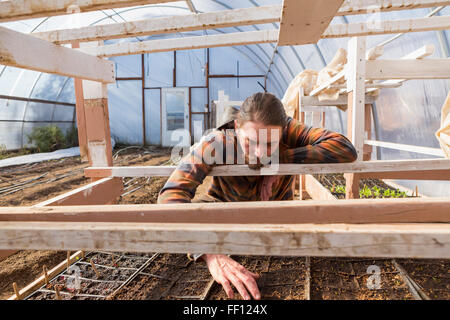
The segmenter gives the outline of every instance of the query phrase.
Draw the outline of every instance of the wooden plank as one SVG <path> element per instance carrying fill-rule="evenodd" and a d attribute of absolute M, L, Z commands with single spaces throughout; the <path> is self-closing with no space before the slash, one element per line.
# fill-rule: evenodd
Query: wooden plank
<path fill-rule="evenodd" d="M 443 170 L 423 171 L 419 170 L 415 171 L 401 171 L 401 168 L 399 171 L 381 172 L 375 172 L 369 173 L 371 172 L 360 173 L 361 178 L 367 178 L 388 179 L 413 180 L 433 180 L 450 181 L 450 170 Z"/>
<path fill-rule="evenodd" d="M 310 196 L 313 200 L 337 200 L 337 198 L 325 187 L 315 178 L 311 175 L 305 175 L 306 181 L 305 180 L 306 186 L 306 190 Z"/>
<path fill-rule="evenodd" d="M 280 25 L 280 34 L 278 42 L 279 46 L 290 45 L 300 45 L 313 43 L 317 43 L 323 33 L 342 4 L 344 0 L 284 0 Z"/>
<path fill-rule="evenodd" d="M 151 4 L 172 2 L 175 0 L 84 0 L 80 1 L 72 0 L 8 0 L 0 2 L 0 22 L 34 18 L 43 17 L 48 17 L 60 15 L 64 15 L 71 12 L 86 12 L 98 10 L 145 5 Z"/>
<path fill-rule="evenodd" d="M 15 31 L 0 26 L 0 64 L 54 74 L 97 81 L 107 83 L 113 83 L 115 79 L 114 65 L 113 62 L 98 58 L 73 49 L 55 45 L 46 41 Z"/>
<path fill-rule="evenodd" d="M 329 25 L 326 31 L 322 34 L 321 38 L 324 39 L 372 35 L 391 34 L 415 32 L 423 32 L 430 31 L 445 30 L 450 28 L 450 16 L 436 16 L 432 17 L 420 18 L 396 20 L 376 21 L 380 25 L 375 28 L 366 22 L 343 24 L 333 24 Z"/>
<path fill-rule="evenodd" d="M 123 186 L 122 179 L 118 178 L 104 178 L 53 198 L 35 205 L 35 207 L 54 206 L 92 205 L 111 204 L 116 203 L 118 198 L 123 192 Z"/>
<path fill-rule="evenodd" d="M 80 48 L 83 52 L 101 57 L 105 57 L 140 54 L 156 52 L 162 52 L 216 47 L 246 45 L 252 44 L 276 42 L 278 38 L 278 30 L 262 30 L 258 31 L 252 31 L 200 36 L 169 39 L 141 41 L 142 42 L 125 42 L 102 46 L 95 48 Z"/>
<path fill-rule="evenodd" d="M 26 297 L 45 284 L 45 278 L 43 274 L 41 276 L 19 291 L 19 295 L 22 297 Z M 49 279 L 54 277 L 63 271 L 67 268 L 67 259 L 56 266 L 47 273 Z M 73 264 L 82 257 L 83 251 L 77 251 L 71 255 L 69 260 L 69 264 Z M 8 298 L 8 300 L 17 300 L 16 294 L 15 294 Z"/>
<path fill-rule="evenodd" d="M 281 6 L 277 5 L 275 6 L 266 6 L 251 8 L 246 8 L 213 12 L 156 18 L 128 22 L 103 25 L 82 27 L 83 28 L 56 30 L 30 34 L 46 41 L 60 44 L 75 41 L 87 41 L 113 39 L 171 33 L 183 32 L 216 28 L 234 27 L 237 26 L 280 22 Z"/>
<path fill-rule="evenodd" d="M 312 256 L 383 257 L 435 258 L 446 259 L 450 258 L 450 224 L 388 224 L 366 225 L 344 224 L 303 224 L 287 225 L 269 224 L 265 225 L 195 224 L 104 223 L 24 222 L 5 222 L 0 225 L 0 248 L 8 248 L 12 245 L 25 249 L 68 250 L 76 249 L 139 252 L 166 252 L 170 253 L 203 252 L 214 254 Z"/>
<path fill-rule="evenodd" d="M 319 101 L 317 97 L 318 96 L 311 97 L 313 96 L 306 96 L 302 97 L 302 102 L 304 106 L 347 106 L 348 102 L 348 98 L 347 94 L 341 94 L 338 98 L 337 100 L 329 100 Z M 377 97 L 375 97 L 370 95 L 366 95 L 365 99 L 367 104 L 368 103 L 370 104 L 376 101 Z"/>
<path fill-rule="evenodd" d="M 83 89 L 84 105 L 86 128 L 88 155 L 90 166 L 113 166 L 112 155 L 112 150 L 110 130 L 109 119 L 107 86 L 104 84 L 87 80 L 83 80 L 82 85 Z"/>
<path fill-rule="evenodd" d="M 347 136 L 355 147 L 358 157 L 357 161 L 361 161 L 363 156 L 364 134 L 365 95 L 366 65 L 365 54 L 366 56 L 366 42 L 365 38 L 355 37 L 348 42 L 348 60 L 345 76 L 347 81 L 348 101 L 348 108 L 347 112 L 348 124 L 347 130 L 348 128 Z"/>
<path fill-rule="evenodd" d="M 250 175 L 254 176 L 267 175 L 288 175 L 311 174 L 341 173 L 344 172 L 348 173 L 377 172 L 391 172 L 402 171 L 406 172 L 442 170 L 450 170 L 450 159 L 417 159 L 413 160 L 384 160 L 362 161 L 350 163 L 329 163 L 307 164 L 282 164 L 278 165 L 277 169 L 267 167 L 262 170 L 257 170 L 249 169 L 247 165 L 216 165 L 208 175 L 213 176 L 221 176 Z M 152 176 L 169 176 L 177 166 L 134 166 L 132 167 L 94 167 L 85 169 L 85 176 L 98 178 L 109 177 L 129 177 Z"/>
<path fill-rule="evenodd" d="M 428 44 L 402 57 L 401 59 L 422 59 L 433 54 L 435 49 L 433 44 Z M 401 84 L 406 81 L 408 80 L 406 79 L 396 79 L 394 80 L 389 80 L 381 82 L 381 84 L 389 85 L 392 84 L 392 85 Z M 368 93 L 372 92 L 377 89 L 375 89 L 370 88 L 365 92 Z"/>
<path fill-rule="evenodd" d="M 80 153 L 81 160 L 84 162 L 88 161 L 87 133 L 86 124 L 84 102 L 83 90 L 82 83 L 82 79 L 74 78 L 74 87 L 76 102 L 76 116 L 77 122 L 78 142 Z M 72 42 L 71 46 L 76 49 L 80 47 L 79 42 Z"/>
<path fill-rule="evenodd" d="M 363 1 L 359 0 L 346 0 L 337 12 L 336 16 L 340 16 L 360 14 L 368 14 L 379 11 L 380 12 L 386 12 L 404 10 L 408 10 L 422 8 L 430 8 L 434 7 L 450 5 L 450 1 L 421 0 L 367 0 Z"/>
<path fill-rule="evenodd" d="M 0 221 L 5 222 L 9 221 L 46 222 L 114 222 L 147 223 L 187 223 L 193 224 L 214 223 L 237 224 L 256 224 L 267 223 L 271 224 L 326 223 L 430 223 L 439 222 L 446 223 L 450 222 L 450 198 L 403 198 L 401 199 L 360 199 L 333 201 L 319 201 L 313 200 L 307 201 L 295 200 L 289 201 L 206 203 L 165 204 L 125 205 L 94 205 L 72 206 L 20 207 L 0 207 Z"/>
<path fill-rule="evenodd" d="M 416 153 L 432 155 L 445 158 L 443 151 L 441 149 L 437 148 L 424 147 L 418 146 L 410 145 L 395 143 L 381 141 L 371 140 L 365 140 L 364 142 L 366 145 L 382 147 L 392 149 L 411 152 Z"/>
<path fill-rule="evenodd" d="M 408 60 L 401 59 L 395 60 L 382 60 L 366 61 L 366 78 L 376 80 L 399 79 L 446 79 L 450 78 L 450 58 L 445 58 L 443 59 Z"/>

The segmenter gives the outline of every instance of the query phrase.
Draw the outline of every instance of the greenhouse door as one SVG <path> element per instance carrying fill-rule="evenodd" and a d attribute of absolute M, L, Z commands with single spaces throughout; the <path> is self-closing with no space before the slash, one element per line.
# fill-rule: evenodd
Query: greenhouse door
<path fill-rule="evenodd" d="M 162 88 L 162 146 L 190 146 L 189 125 L 188 88 Z"/>

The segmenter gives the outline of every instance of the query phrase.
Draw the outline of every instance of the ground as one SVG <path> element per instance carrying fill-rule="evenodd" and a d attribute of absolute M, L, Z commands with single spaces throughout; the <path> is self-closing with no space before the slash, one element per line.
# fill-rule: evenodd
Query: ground
<path fill-rule="evenodd" d="M 432 299 L 450 299 L 450 260 L 432 260 L 353 258 L 238 256 L 234 258 L 249 269 L 260 274 L 258 284 L 264 299 L 415 299 L 418 290 Z M 80 268 L 81 287 L 76 296 L 67 289 L 67 277 L 63 274 L 55 278 L 44 288 L 32 295 L 29 299 L 54 299 L 54 285 L 61 289 L 63 299 L 170 299 L 226 299 L 226 295 L 219 285 L 213 281 L 204 263 L 190 262 L 184 254 L 154 253 L 150 254 L 95 252 L 90 252 L 75 265 Z M 0 172 L 0 206 L 32 205 L 66 192 L 89 182 L 83 175 L 83 169 L 88 166 L 77 157 L 6 168 Z M 49 270 L 66 258 L 66 252 L 42 251 L 21 251 L 0 262 L 0 300 L 13 295 L 12 282 L 16 282 L 21 289 L 42 274 L 42 269 L 45 264 Z M 159 192 L 167 178 L 153 177 L 149 178 L 124 178 L 124 192 L 118 203 L 155 203 Z M 167 165 L 170 155 L 170 149 L 153 147 L 114 150 L 114 165 Z M 343 181 L 338 174 L 318 177 L 323 184 L 334 192 Z M 378 290 L 370 290 L 367 285 L 371 278 L 368 268 L 375 265 L 380 268 L 380 281 Z M 371 188 L 375 185 L 385 188 L 381 181 L 369 180 L 361 183 L 361 189 L 365 183 Z M 205 194 L 210 178 L 197 189 L 197 196 Z M 412 292 L 408 285 L 408 276 L 419 289 Z M 98 275 L 91 268 L 90 261 L 97 265 Z M 396 265 L 402 266 L 407 275 L 400 273 Z"/>

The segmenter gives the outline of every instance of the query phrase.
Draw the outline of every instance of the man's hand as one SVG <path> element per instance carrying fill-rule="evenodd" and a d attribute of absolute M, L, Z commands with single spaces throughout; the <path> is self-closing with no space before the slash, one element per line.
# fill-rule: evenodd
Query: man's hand
<path fill-rule="evenodd" d="M 205 254 L 201 257 L 205 260 L 211 274 L 215 281 L 222 285 L 227 295 L 231 299 L 233 299 L 233 290 L 230 284 L 233 284 L 240 294 L 245 300 L 251 300 L 250 292 L 254 299 L 260 300 L 261 296 L 255 280 L 259 275 L 251 272 L 228 256 L 224 255 Z"/>
<path fill-rule="evenodd" d="M 273 184 L 278 182 L 280 178 L 280 176 L 272 175 L 274 176 L 264 176 L 261 188 L 261 197 L 260 197 L 262 201 L 268 201 L 272 195 L 272 188 Z"/>

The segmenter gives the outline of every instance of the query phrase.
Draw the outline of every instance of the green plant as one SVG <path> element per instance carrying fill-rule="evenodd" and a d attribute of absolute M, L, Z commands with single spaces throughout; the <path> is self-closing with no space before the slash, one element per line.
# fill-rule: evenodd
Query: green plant
<path fill-rule="evenodd" d="M 33 128 L 31 134 L 27 135 L 28 139 L 28 143 L 34 142 L 39 152 L 47 152 L 56 150 L 65 146 L 65 138 L 60 128 L 54 125 L 42 127 L 37 127 Z"/>
<path fill-rule="evenodd" d="M 362 188 L 359 192 L 360 198 L 366 197 L 367 198 L 371 197 L 372 196 L 372 192 L 370 188 L 365 185 L 364 184 L 363 190 Z"/>
<path fill-rule="evenodd" d="M 345 186 L 339 185 L 340 186 L 336 186 L 335 192 L 339 194 L 345 194 Z"/>
<path fill-rule="evenodd" d="M 380 188 L 376 186 L 375 186 L 372 188 L 373 192 L 373 196 L 377 198 L 379 198 L 381 195 Z"/>
<path fill-rule="evenodd" d="M 74 126 L 73 126 L 66 132 L 65 137 L 65 143 L 66 147 L 71 147 L 78 146 L 78 131 L 76 127 Z"/>

